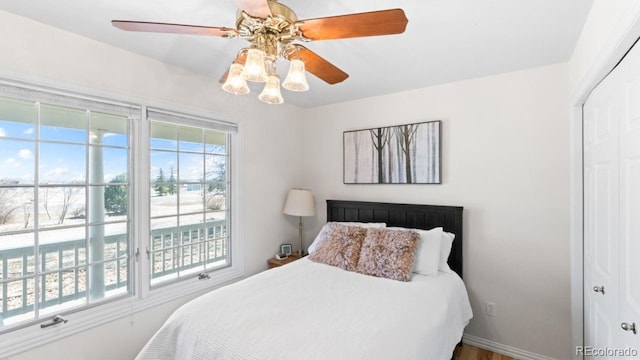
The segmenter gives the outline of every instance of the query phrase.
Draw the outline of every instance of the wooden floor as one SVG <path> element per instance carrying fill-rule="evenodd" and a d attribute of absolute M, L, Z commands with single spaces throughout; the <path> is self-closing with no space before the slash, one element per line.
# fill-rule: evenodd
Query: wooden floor
<path fill-rule="evenodd" d="M 478 348 L 465 344 L 461 345 L 463 346 L 456 348 L 454 360 L 517 360 L 513 358 L 486 350 Z"/>

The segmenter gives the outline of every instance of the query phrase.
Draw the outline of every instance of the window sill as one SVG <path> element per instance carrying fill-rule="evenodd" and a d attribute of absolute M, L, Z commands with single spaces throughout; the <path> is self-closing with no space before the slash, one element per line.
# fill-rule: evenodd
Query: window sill
<path fill-rule="evenodd" d="M 175 284 L 169 285 L 153 290 L 143 299 L 135 295 L 64 315 L 69 322 L 42 329 L 39 324 L 46 322 L 49 318 L 44 318 L 39 322 L 30 326 L 0 335 L 2 339 L 2 356 L 7 358 L 26 351 L 78 333 L 92 329 L 113 321 L 157 306 L 187 296 L 206 292 L 239 280 L 244 276 L 244 270 L 238 266 L 233 266 L 209 274 L 212 278 L 205 280 L 198 280 L 196 275 L 192 280 L 185 280 Z"/>

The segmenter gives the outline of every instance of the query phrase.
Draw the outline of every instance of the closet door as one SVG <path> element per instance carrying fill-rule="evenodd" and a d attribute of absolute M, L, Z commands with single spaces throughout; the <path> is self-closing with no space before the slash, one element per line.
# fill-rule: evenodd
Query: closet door
<path fill-rule="evenodd" d="M 591 94 L 584 106 L 584 217 L 585 230 L 584 257 L 585 283 L 584 295 L 585 303 L 585 345 L 600 348 L 611 347 L 617 339 L 616 329 L 618 321 L 619 238 L 618 153 L 618 121 L 620 114 L 619 98 L 615 93 L 616 85 L 609 76 Z"/>
<path fill-rule="evenodd" d="M 619 142 L 620 164 L 620 248 L 621 252 L 620 281 L 620 326 L 624 323 L 628 324 L 627 328 L 635 324 L 637 335 L 631 330 L 623 332 L 620 336 L 624 346 L 629 346 L 640 351 L 640 46 L 635 46 L 628 54 L 618 67 L 621 85 L 621 95 L 623 103 L 623 112 L 620 123 L 620 138 Z"/>
<path fill-rule="evenodd" d="M 583 108 L 584 134 L 584 254 L 585 345 L 600 349 L 609 348 L 640 350 L 640 45 L 632 49 L 615 69 L 594 89 Z"/>

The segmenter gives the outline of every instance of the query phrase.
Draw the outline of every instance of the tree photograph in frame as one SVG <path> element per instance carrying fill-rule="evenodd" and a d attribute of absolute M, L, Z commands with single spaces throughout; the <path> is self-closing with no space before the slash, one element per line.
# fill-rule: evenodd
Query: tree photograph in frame
<path fill-rule="evenodd" d="M 348 131 L 343 132 L 343 183 L 348 184 L 441 184 L 441 120 L 425 122 L 387 127 L 381 127 L 362 130 Z"/>

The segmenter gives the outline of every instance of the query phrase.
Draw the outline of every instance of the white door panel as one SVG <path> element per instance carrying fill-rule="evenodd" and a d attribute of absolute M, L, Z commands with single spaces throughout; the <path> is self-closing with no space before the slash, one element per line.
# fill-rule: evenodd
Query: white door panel
<path fill-rule="evenodd" d="M 600 348 L 633 348 L 640 352 L 640 45 L 630 51 L 620 64 L 596 87 L 583 107 L 584 125 L 584 248 L 585 345 Z M 638 334 L 622 329 L 621 323 L 635 324 Z M 594 286 L 604 286 L 604 294 L 592 291 Z"/>
<path fill-rule="evenodd" d="M 620 274 L 620 322 L 635 323 L 640 331 L 640 50 L 636 49 L 631 51 L 620 65 L 620 83 L 622 83 L 623 112 L 620 123 L 620 144 L 619 148 L 620 166 L 620 249 L 621 253 Z M 630 346 L 640 351 L 640 334 L 636 334 L 626 331 L 622 336 L 623 346 Z"/>
<path fill-rule="evenodd" d="M 606 303 L 607 302 L 601 303 L 595 300 L 593 312 L 594 318 L 594 324 L 596 328 L 600 330 L 596 334 L 593 339 L 593 343 L 591 345 L 595 348 L 600 348 L 611 347 L 611 345 L 614 341 L 612 333 L 615 325 L 616 325 L 610 314 L 610 304 Z"/>
<path fill-rule="evenodd" d="M 590 140 L 585 142 L 584 157 L 585 192 L 584 199 L 585 233 L 585 332 L 586 336 L 585 345 L 597 348 L 611 347 L 617 340 L 615 327 L 618 323 L 619 255 L 619 208 L 618 187 L 619 182 L 618 145 L 619 141 L 618 120 L 620 114 L 618 97 L 615 96 L 614 87 L 610 82 L 604 81 L 593 92 L 584 106 L 584 128 Z M 594 286 L 604 290 L 594 292 Z"/>

